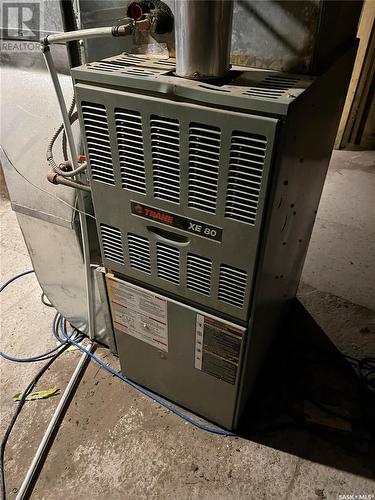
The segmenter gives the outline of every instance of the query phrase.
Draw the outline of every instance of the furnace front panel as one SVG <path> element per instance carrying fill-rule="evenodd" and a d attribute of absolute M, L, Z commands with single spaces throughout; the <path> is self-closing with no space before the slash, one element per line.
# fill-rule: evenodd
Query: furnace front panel
<path fill-rule="evenodd" d="M 80 115 L 84 128 L 93 197 L 104 265 L 122 275 L 169 293 L 174 297 L 187 300 L 240 320 L 247 319 L 266 193 L 275 141 L 277 119 L 150 97 L 78 83 L 76 87 Z"/>

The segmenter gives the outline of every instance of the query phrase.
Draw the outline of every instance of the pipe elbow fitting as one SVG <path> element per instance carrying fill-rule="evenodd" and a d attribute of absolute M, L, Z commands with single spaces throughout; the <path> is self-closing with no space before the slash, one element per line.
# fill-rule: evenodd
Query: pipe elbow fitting
<path fill-rule="evenodd" d="M 132 34 L 135 28 L 135 21 L 133 20 L 129 20 L 128 24 L 123 25 L 115 26 L 112 27 L 112 34 L 114 37 L 127 36 Z"/>
<path fill-rule="evenodd" d="M 58 174 L 52 170 L 49 170 L 47 174 L 47 180 L 51 183 L 56 185 L 58 184 L 57 179 Z"/>

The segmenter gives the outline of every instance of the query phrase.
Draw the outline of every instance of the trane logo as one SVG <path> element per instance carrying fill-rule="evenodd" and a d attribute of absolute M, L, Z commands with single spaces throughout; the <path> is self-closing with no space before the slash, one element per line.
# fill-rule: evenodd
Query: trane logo
<path fill-rule="evenodd" d="M 135 212 L 139 215 L 143 215 L 149 218 L 168 224 L 173 224 L 174 220 L 174 217 L 168 213 L 157 211 L 153 209 L 148 208 L 138 204 L 139 205 L 135 205 Z"/>
<path fill-rule="evenodd" d="M 144 205 L 138 202 L 131 201 L 131 213 L 137 216 L 176 228 L 196 235 L 208 239 L 218 241 L 222 241 L 222 228 L 217 227 L 203 222 L 194 220 L 180 215 L 162 211 L 156 208 Z"/>

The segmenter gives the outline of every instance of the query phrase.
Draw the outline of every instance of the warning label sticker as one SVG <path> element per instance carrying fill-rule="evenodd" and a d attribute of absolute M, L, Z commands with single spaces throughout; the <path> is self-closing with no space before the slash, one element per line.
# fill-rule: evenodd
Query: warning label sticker
<path fill-rule="evenodd" d="M 136 289 L 131 286 L 113 279 L 107 276 L 107 280 L 114 326 L 116 329 L 121 331 L 162 350 L 168 352 L 168 332 L 167 309 L 167 301 L 152 293 Z"/>
<path fill-rule="evenodd" d="M 231 325 L 197 313 L 196 322 L 195 368 L 221 379 L 231 384 L 235 384 L 241 349 L 242 342 L 245 330 L 239 327 L 235 327 Z"/>

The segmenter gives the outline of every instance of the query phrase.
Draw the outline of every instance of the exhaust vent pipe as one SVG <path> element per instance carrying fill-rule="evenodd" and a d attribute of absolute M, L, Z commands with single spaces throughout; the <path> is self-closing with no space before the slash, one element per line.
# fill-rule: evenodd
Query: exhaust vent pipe
<path fill-rule="evenodd" d="M 233 6 L 233 0 L 178 0 L 175 4 L 176 61 L 176 74 L 180 77 L 197 80 L 206 80 L 219 79 L 226 76 L 230 67 L 230 52 L 232 28 Z"/>

